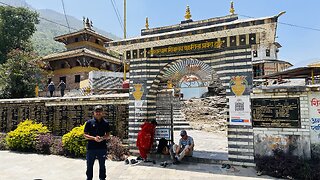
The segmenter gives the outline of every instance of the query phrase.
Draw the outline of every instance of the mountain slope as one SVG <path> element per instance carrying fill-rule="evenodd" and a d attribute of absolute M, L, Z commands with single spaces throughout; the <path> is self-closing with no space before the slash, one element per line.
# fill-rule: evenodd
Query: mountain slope
<path fill-rule="evenodd" d="M 37 26 L 37 30 L 33 36 L 32 41 L 35 51 L 41 56 L 42 56 L 56 52 L 63 51 L 65 50 L 64 44 L 56 42 L 53 39 L 54 37 L 68 33 L 69 33 L 69 29 L 66 27 L 58 25 L 59 24 L 67 25 L 64 15 L 55 11 L 48 9 L 42 9 L 40 10 L 36 10 L 41 18 L 40 17 L 40 22 Z M 79 30 L 83 28 L 83 21 L 71 16 L 67 16 L 69 24 L 71 28 L 71 32 Z M 35 11 L 31 6 L 27 4 L 25 0 L 1 0 L 1 2 L 17 7 L 25 7 Z M 112 39 L 120 39 L 120 38 L 110 33 L 94 28 L 95 31 Z M 50 21 L 56 22 L 54 23 L 48 21 Z"/>

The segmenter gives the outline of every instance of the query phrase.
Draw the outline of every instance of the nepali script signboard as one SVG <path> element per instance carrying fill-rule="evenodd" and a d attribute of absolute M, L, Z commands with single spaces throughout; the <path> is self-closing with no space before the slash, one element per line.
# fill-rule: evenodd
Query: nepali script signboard
<path fill-rule="evenodd" d="M 153 57 L 158 57 L 169 56 L 186 54 L 198 52 L 207 52 L 211 50 L 215 50 L 220 48 L 223 43 L 222 41 L 215 39 L 210 39 L 212 40 L 198 41 L 190 43 L 177 44 L 168 46 L 155 47 L 152 49 L 151 49 L 149 53 L 152 54 Z"/>
<path fill-rule="evenodd" d="M 270 99 L 262 98 L 258 98 L 256 99 L 252 99 L 252 117 L 253 127 L 260 127 L 283 128 L 298 128 L 301 126 L 300 113 L 300 103 L 299 98 L 274 98 Z"/>
<path fill-rule="evenodd" d="M 309 94 L 309 114 L 310 124 L 310 128 L 311 144 L 319 144 L 320 142 L 320 93 L 314 92 L 310 93 Z"/>
<path fill-rule="evenodd" d="M 232 125 L 247 125 L 251 126 L 251 119 L 250 100 L 250 96 L 230 96 L 229 99 L 229 110 L 230 120 L 229 124 Z"/>

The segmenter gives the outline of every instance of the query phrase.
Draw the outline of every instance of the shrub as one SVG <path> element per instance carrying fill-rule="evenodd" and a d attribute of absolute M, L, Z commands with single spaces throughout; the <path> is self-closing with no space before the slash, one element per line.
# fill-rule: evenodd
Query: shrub
<path fill-rule="evenodd" d="M 269 156 L 255 157 L 256 161 L 257 169 L 263 173 L 264 174 L 279 178 L 300 179 L 304 179 L 317 180 L 320 175 L 320 162 L 316 160 L 308 160 L 300 158 L 296 156 L 294 156 L 289 153 L 285 153 L 281 150 L 280 149 L 276 149 L 272 152 L 274 152 L 274 156 Z"/>
<path fill-rule="evenodd" d="M 26 120 L 23 122 L 19 123 L 17 127 L 14 131 L 10 131 L 7 135 L 6 138 L 6 142 L 10 150 L 27 151 L 27 152 L 31 151 L 34 151 L 36 142 L 37 139 L 40 134 L 44 134 L 49 132 L 49 131 L 46 126 L 43 126 L 42 123 L 38 123 L 34 122 L 31 120 Z"/>
<path fill-rule="evenodd" d="M 53 138 L 53 143 L 51 147 L 50 148 L 50 153 L 56 155 L 64 155 L 64 151 L 61 137 L 57 137 L 59 138 Z"/>
<path fill-rule="evenodd" d="M 36 144 L 35 145 L 35 149 L 37 153 L 46 154 L 50 154 L 50 148 L 53 144 L 54 139 L 52 135 L 53 134 L 48 133 L 46 134 L 40 134 L 37 138 Z"/>
<path fill-rule="evenodd" d="M 129 155 L 129 151 L 122 143 L 120 139 L 121 138 L 115 137 L 117 136 L 112 136 L 108 141 L 108 155 L 109 159 L 119 161 L 125 160 L 125 156 L 128 155 Z"/>
<path fill-rule="evenodd" d="M 85 138 L 84 137 L 84 126 L 86 125 L 81 125 L 83 126 L 73 128 L 70 132 L 64 135 L 63 134 L 62 141 L 63 147 L 67 154 L 67 155 L 75 157 L 85 157 L 86 153 L 86 146 L 87 142 Z"/>
<path fill-rule="evenodd" d="M 7 150 L 8 148 L 6 144 L 5 138 L 6 136 L 6 134 L 2 133 L 0 133 L 0 150 Z"/>

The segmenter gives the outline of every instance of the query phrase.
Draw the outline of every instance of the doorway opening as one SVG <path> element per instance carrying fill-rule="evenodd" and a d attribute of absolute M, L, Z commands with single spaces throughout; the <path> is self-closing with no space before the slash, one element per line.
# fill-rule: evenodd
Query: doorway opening
<path fill-rule="evenodd" d="M 209 65 L 195 59 L 187 59 L 171 63 L 163 72 L 158 88 L 157 95 L 157 108 L 156 117 L 160 127 L 157 128 L 172 129 L 173 131 L 169 133 L 170 137 L 168 140 L 178 144 L 179 142 L 181 130 L 186 130 L 188 135 L 194 139 L 195 145 L 193 156 L 195 158 L 218 160 L 228 160 L 227 118 L 227 110 L 226 95 L 221 83 L 217 75 Z"/>

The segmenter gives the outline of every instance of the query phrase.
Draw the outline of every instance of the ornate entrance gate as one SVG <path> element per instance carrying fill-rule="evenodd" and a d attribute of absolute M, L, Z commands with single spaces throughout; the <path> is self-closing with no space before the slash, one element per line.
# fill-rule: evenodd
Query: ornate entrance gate
<path fill-rule="evenodd" d="M 140 128 L 138 127 L 146 120 L 150 121 L 157 119 L 157 94 L 169 84 L 172 88 L 178 88 L 182 86 L 182 82 L 187 87 L 197 82 L 199 86 L 209 86 L 216 83 L 211 81 L 212 77 L 217 75 L 221 81 L 221 85 L 226 92 L 226 96 L 230 97 L 237 95 L 233 92 L 234 86 L 243 88 L 242 96 L 249 96 L 252 88 L 253 77 L 252 76 L 252 62 L 263 58 L 272 59 L 276 56 L 270 56 L 270 51 L 276 55 L 277 50 L 273 52 L 277 45 L 275 39 L 278 16 L 273 16 L 262 18 L 242 20 L 238 20 L 237 14 L 230 15 L 197 21 L 182 21 L 181 23 L 170 26 L 142 29 L 140 37 L 108 42 L 107 45 L 108 49 L 116 51 L 124 55 L 124 59 L 130 63 L 130 70 L 129 141 L 131 150 L 137 150 L 135 146 L 137 134 Z M 253 134 L 252 127 L 249 123 L 248 125 L 232 125 L 228 126 L 228 133 L 230 136 L 228 139 L 228 159 L 238 165 L 254 165 L 253 150 Z M 264 52 L 269 52 L 268 57 L 263 56 Z M 137 109 L 140 116 L 136 116 Z"/>
<path fill-rule="evenodd" d="M 203 62 L 196 59 L 183 59 L 176 61 L 164 68 L 164 72 L 161 81 L 171 83 L 172 86 L 176 88 L 181 88 L 183 84 L 187 86 L 185 87 L 190 87 L 192 84 L 197 83 L 197 87 L 207 87 L 211 85 L 218 77 L 214 74 L 214 70 L 207 64 Z"/>

